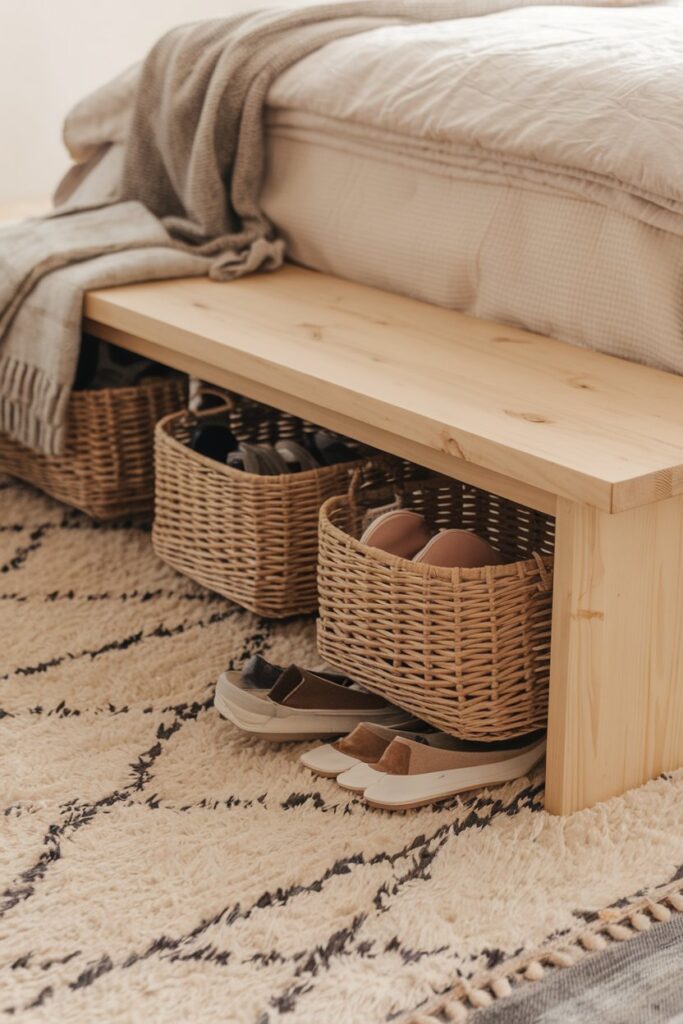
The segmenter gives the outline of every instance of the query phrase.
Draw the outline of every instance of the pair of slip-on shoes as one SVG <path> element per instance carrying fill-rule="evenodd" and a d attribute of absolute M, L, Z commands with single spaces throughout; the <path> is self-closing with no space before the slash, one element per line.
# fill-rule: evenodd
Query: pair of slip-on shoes
<path fill-rule="evenodd" d="M 414 719 L 410 714 L 390 704 L 380 697 L 359 688 L 350 680 L 333 673 L 314 673 L 293 665 L 283 669 L 257 656 L 248 661 L 241 671 L 227 671 L 219 677 L 213 702 L 221 715 L 247 734 L 274 741 L 291 741 L 338 736 L 353 731 L 360 722 L 384 726 L 401 726 L 413 723 Z"/>
<path fill-rule="evenodd" d="M 472 789 L 505 783 L 526 775 L 545 754 L 545 734 L 504 746 L 499 743 L 488 747 L 464 743 L 441 732 L 416 733 L 388 728 L 372 723 L 362 723 L 347 736 L 334 743 L 329 743 L 302 754 L 300 761 L 317 774 L 335 778 L 340 787 L 362 794 L 369 806 L 389 810 L 403 810 L 433 803 Z"/>
<path fill-rule="evenodd" d="M 376 517 L 365 530 L 361 538 L 361 543 L 414 562 L 448 568 L 470 568 L 501 564 L 503 556 L 484 539 L 471 531 L 460 529 L 446 529 L 433 534 L 422 515 L 410 509 L 397 508 L 387 511 Z"/>
<path fill-rule="evenodd" d="M 318 468 L 320 464 L 303 446 L 289 440 L 279 441 L 274 444 L 240 442 L 225 423 L 218 421 L 210 421 L 197 424 L 192 433 L 190 440 L 190 447 L 200 454 L 212 459 L 248 473 L 264 476 L 283 475 Z"/>
<path fill-rule="evenodd" d="M 284 438 L 272 444 L 241 442 L 232 432 L 225 416 L 217 415 L 196 424 L 191 433 L 189 446 L 202 455 L 248 473 L 265 476 L 280 475 L 317 469 L 321 467 L 354 460 L 360 457 L 360 449 L 353 442 L 321 429 L 305 434 L 302 444 L 290 438 Z"/>

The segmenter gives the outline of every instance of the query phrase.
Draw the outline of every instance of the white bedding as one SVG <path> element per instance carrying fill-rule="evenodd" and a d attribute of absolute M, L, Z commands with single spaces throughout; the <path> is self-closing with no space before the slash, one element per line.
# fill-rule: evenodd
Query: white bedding
<path fill-rule="evenodd" d="M 381 29 L 331 44 L 298 63 L 278 79 L 269 95 L 268 170 L 263 196 L 263 207 L 287 240 L 291 257 L 309 266 L 575 342 L 683 373 L 683 8 L 675 3 L 627 9 L 531 7 L 486 17 L 429 25 Z"/>

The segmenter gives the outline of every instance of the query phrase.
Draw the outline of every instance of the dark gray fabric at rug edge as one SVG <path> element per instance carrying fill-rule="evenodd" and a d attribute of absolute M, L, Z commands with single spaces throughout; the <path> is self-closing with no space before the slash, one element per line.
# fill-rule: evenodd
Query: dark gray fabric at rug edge
<path fill-rule="evenodd" d="M 473 1015 L 471 1024 L 589 1024 L 594 1021 L 600 1024 L 683 1024 L 683 914 L 676 914 L 669 922 L 656 924 L 648 931 L 626 941 L 616 943 L 602 953 L 589 955 L 574 967 L 556 970 L 543 983 L 523 982 L 512 995 Z"/>

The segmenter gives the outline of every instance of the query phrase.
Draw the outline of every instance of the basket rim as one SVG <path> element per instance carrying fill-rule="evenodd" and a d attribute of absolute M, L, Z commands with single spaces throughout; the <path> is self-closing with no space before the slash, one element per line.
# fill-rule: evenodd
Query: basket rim
<path fill-rule="evenodd" d="M 332 496 L 324 502 L 320 510 L 320 532 L 326 531 L 348 548 L 366 557 L 370 555 L 373 559 L 390 567 L 412 575 L 438 579 L 451 583 L 486 581 L 514 577 L 520 578 L 534 574 L 541 575 L 540 565 L 552 575 L 555 555 L 543 555 L 539 553 L 528 559 L 510 562 L 499 565 L 470 568 L 448 568 L 418 563 L 364 544 L 332 522 L 330 514 L 334 509 L 351 505 L 351 498 L 347 495 Z"/>
<path fill-rule="evenodd" d="M 266 487 L 276 482 L 280 486 L 287 480 L 287 486 L 294 486 L 298 483 L 302 484 L 309 481 L 339 474 L 343 471 L 349 472 L 366 464 L 367 460 L 363 458 L 298 472 L 267 475 L 256 474 L 240 470 L 195 451 L 172 435 L 169 430 L 173 423 L 189 416 L 198 416 L 188 410 L 181 410 L 180 412 L 170 413 L 158 421 L 155 428 L 155 435 L 168 445 L 183 453 L 183 457 L 193 460 L 196 465 L 204 465 L 206 469 L 211 470 L 230 480 L 253 483 L 254 485 Z"/>
<path fill-rule="evenodd" d="M 187 391 L 187 378 L 179 377 L 165 377 L 160 375 L 143 378 L 135 384 L 123 387 L 91 388 L 86 388 L 78 390 L 72 390 L 69 397 L 71 401 L 77 401 L 88 396 L 98 396 L 103 398 L 109 396 L 124 399 L 137 394 L 144 388 L 148 390 L 165 386 L 182 387 Z M 176 412 L 169 415 L 177 415 Z"/>

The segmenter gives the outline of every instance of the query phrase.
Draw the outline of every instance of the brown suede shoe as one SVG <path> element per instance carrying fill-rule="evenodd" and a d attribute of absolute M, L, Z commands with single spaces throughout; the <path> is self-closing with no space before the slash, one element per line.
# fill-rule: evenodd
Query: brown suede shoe
<path fill-rule="evenodd" d="M 356 727 L 348 736 L 343 737 L 335 742 L 322 745 L 304 753 L 300 758 L 301 763 L 319 775 L 330 778 L 335 777 L 340 773 L 348 770 L 358 763 L 373 764 L 379 761 L 388 747 L 398 737 L 417 740 L 422 736 L 419 732 L 394 729 L 365 722 Z M 417 720 L 413 720 L 413 724 L 418 725 Z"/>

